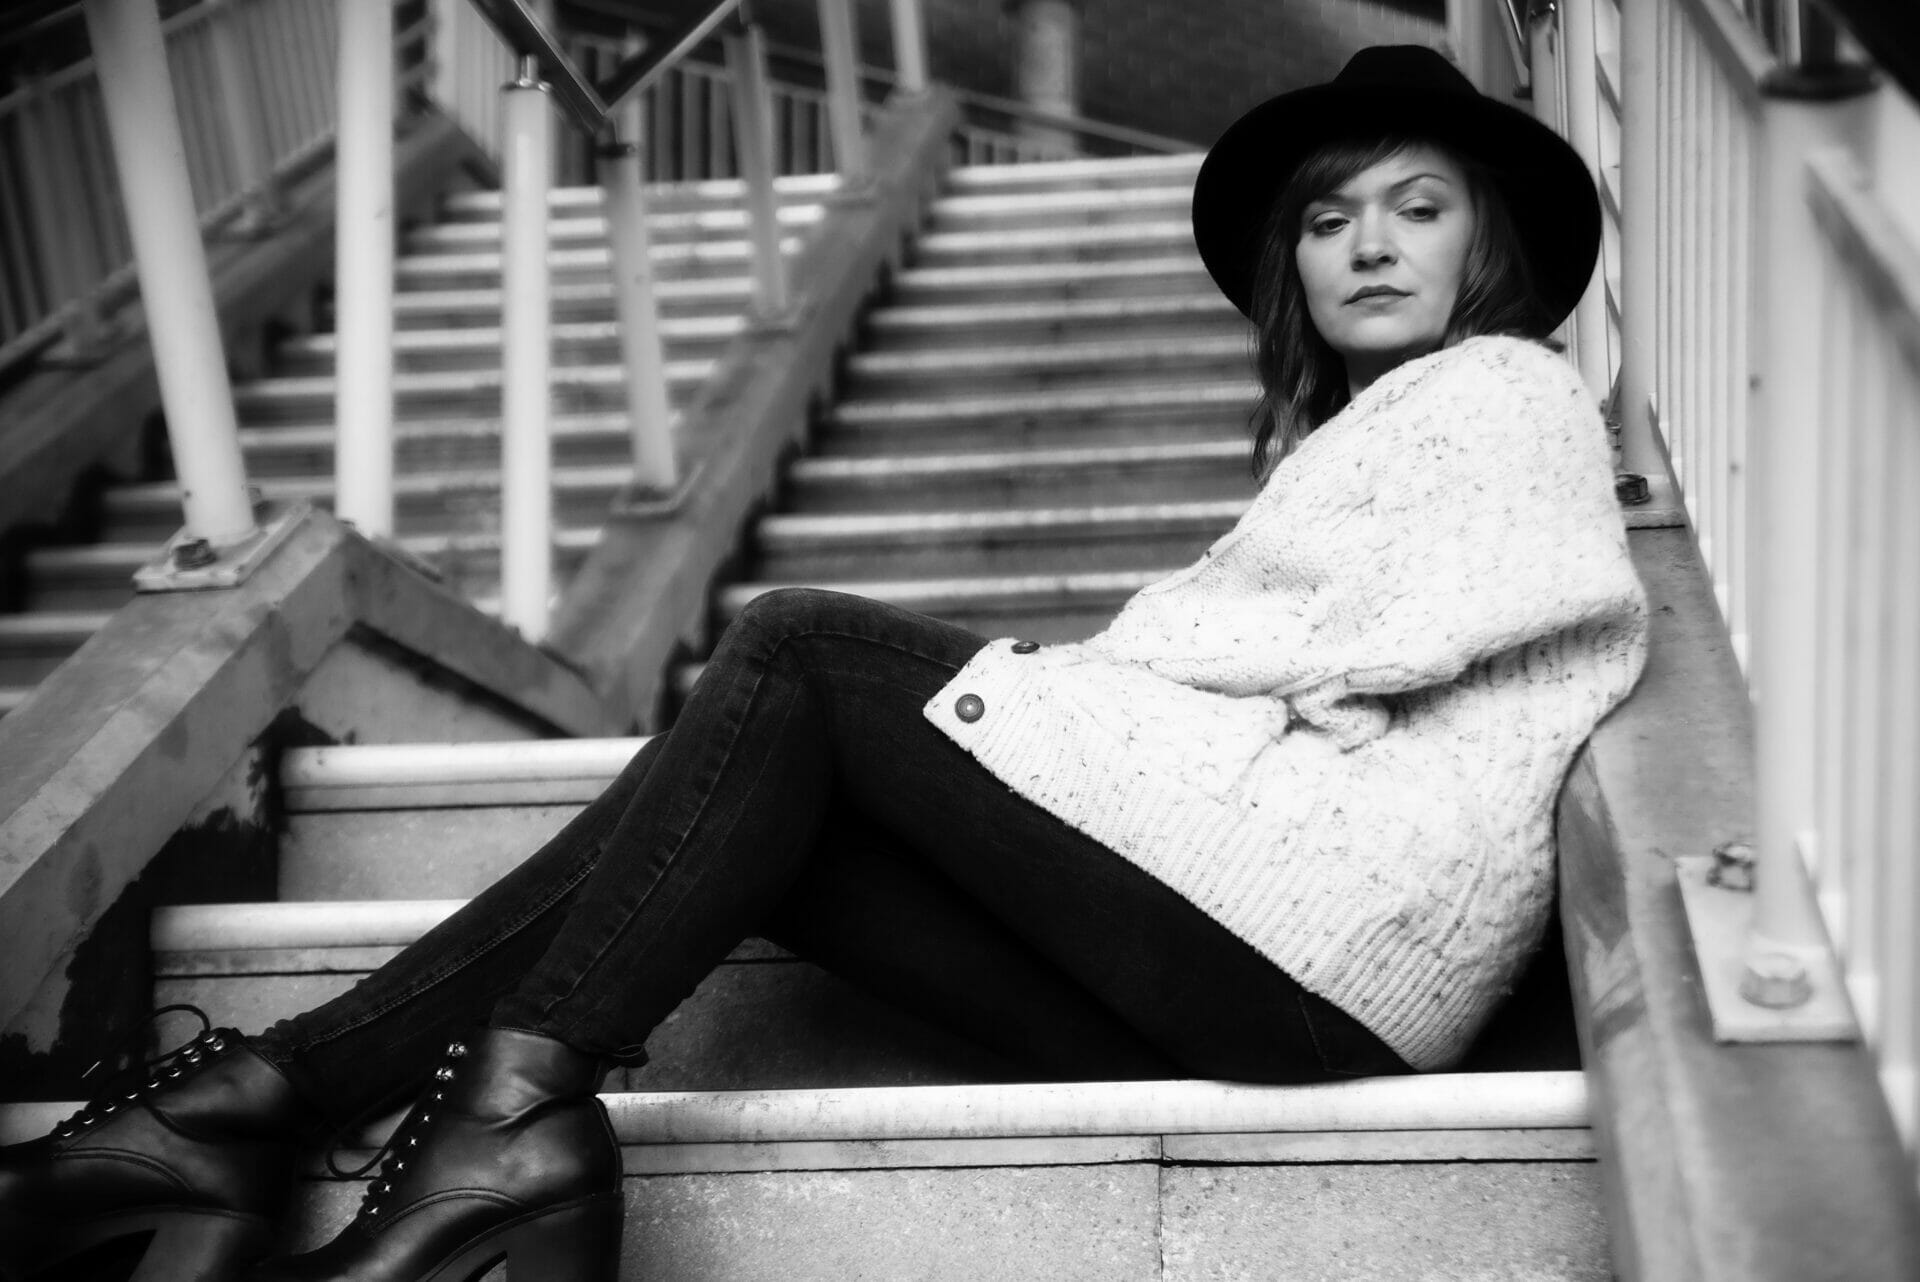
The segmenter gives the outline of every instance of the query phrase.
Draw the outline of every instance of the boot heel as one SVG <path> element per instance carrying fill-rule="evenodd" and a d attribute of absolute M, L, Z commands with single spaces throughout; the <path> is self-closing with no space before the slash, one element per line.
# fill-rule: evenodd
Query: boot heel
<path fill-rule="evenodd" d="M 624 1217 L 624 1199 L 619 1192 L 598 1195 L 551 1212 L 516 1228 L 506 1240 L 507 1254 L 506 1282 L 616 1282 L 619 1269 Z"/>
<path fill-rule="evenodd" d="M 153 1239 L 128 1282 L 227 1282 L 237 1279 L 245 1266 L 269 1254 L 273 1244 L 271 1229 L 265 1220 L 252 1216 L 184 1213 L 155 1217 Z"/>

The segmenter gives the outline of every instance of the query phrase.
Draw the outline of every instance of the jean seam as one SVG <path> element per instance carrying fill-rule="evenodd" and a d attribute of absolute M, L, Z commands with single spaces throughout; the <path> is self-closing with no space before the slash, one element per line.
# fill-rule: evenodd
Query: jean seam
<path fill-rule="evenodd" d="M 960 669 L 937 657 L 898 642 L 840 629 L 814 628 L 779 635 L 760 665 L 722 757 L 723 762 L 732 755 L 764 687 L 767 673 L 784 648 L 791 643 L 817 637 L 830 637 L 877 645 L 955 672 Z M 677 867 L 683 851 L 710 811 L 711 790 L 699 804 L 653 882 L 603 947 L 580 967 L 565 991 L 547 1000 L 540 1008 L 538 1022 L 550 1023 L 554 1010 L 577 994 L 587 975 L 597 967 L 623 936 L 634 918 L 644 910 L 662 881 Z"/>
<path fill-rule="evenodd" d="M 569 894 L 593 872 L 596 862 L 587 863 L 554 893 L 538 902 L 534 907 L 476 946 L 462 953 L 436 973 L 399 995 L 340 1026 L 290 1047 L 290 1051 L 297 1054 L 322 1046 L 379 1019 L 445 982 L 476 960 L 508 942 Z"/>

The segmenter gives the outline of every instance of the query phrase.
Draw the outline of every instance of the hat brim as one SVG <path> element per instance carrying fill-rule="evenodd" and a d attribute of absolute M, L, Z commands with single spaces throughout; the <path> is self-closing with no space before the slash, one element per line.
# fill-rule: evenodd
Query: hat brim
<path fill-rule="evenodd" d="M 1206 156 L 1195 180 L 1192 217 L 1196 246 L 1215 283 L 1242 313 L 1251 315 L 1253 283 L 1272 206 L 1301 161 L 1326 142 L 1339 138 L 1399 134 L 1428 139 L 1488 167 L 1507 205 L 1535 279 L 1536 293 L 1556 325 L 1572 312 L 1591 280 L 1601 240 L 1601 212 L 1597 193 L 1584 161 L 1562 137 L 1530 115 L 1481 95 L 1426 88 L 1357 87 L 1328 82 L 1281 95 L 1253 108 L 1227 129 Z"/>

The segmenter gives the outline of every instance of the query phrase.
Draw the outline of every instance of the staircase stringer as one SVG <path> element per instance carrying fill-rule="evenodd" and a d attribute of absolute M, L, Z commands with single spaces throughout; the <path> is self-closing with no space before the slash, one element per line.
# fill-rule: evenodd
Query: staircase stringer
<path fill-rule="evenodd" d="M 248 757 L 290 715 L 305 724 L 303 739 L 376 740 L 440 732 L 474 739 L 606 734 L 626 720 L 569 667 L 321 512 L 298 512 L 289 538 L 244 586 L 224 591 L 142 595 L 125 607 L 0 726 L 0 937 L 8 941 L 8 965 L 0 970 L 0 1030 L 19 1033 L 23 1013 L 64 1007 L 76 950 L 175 835 L 221 811 L 271 821 L 253 801 L 219 802 L 244 787 Z"/>

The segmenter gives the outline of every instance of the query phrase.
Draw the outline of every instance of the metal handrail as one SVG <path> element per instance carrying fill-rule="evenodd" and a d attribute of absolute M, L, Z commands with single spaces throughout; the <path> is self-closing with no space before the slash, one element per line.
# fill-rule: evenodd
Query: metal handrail
<path fill-rule="evenodd" d="M 1019 120 L 1069 131 L 1081 137 L 1144 150 L 1170 154 L 1198 149 L 1196 142 L 1071 114 L 1047 111 L 1016 100 L 950 86 L 946 88 L 969 117 L 976 110 L 1009 116 Z M 655 25 L 629 12 L 623 5 L 605 0 L 568 0 L 570 7 L 630 23 L 635 30 L 650 31 Z M 815 52 L 796 46 L 770 41 L 766 44 L 770 58 L 780 63 L 797 64 L 810 70 L 824 70 L 824 60 Z M 891 91 L 899 81 L 892 69 L 864 64 L 859 73 L 865 85 Z M 582 33 L 575 36 L 576 41 L 618 47 L 617 38 Z M 663 45 L 672 39 L 673 28 L 657 42 Z M 616 68 L 602 83 L 613 82 L 620 74 Z"/>
<path fill-rule="evenodd" d="M 522 0 L 469 0 L 519 58 L 533 61 L 558 102 L 581 131 L 592 137 L 605 129 L 612 111 L 627 97 L 644 89 L 732 19 L 737 30 L 746 27 L 745 0 L 718 0 L 703 12 L 677 25 L 666 39 L 626 58 L 597 84 L 586 79 L 562 49 L 559 40 Z"/>

